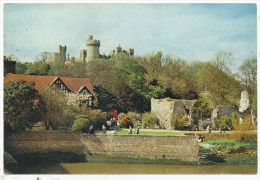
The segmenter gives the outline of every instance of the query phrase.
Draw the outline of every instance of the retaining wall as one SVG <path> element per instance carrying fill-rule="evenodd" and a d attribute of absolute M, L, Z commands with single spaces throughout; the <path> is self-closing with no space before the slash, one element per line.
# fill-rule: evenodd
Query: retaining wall
<path fill-rule="evenodd" d="M 119 156 L 139 158 L 160 159 L 171 159 L 190 162 L 194 162 L 198 161 L 198 155 L 199 149 L 197 139 L 197 137 L 189 136 L 159 136 L 115 135 L 93 134 L 95 135 L 77 133 L 64 131 L 43 131 L 39 132 L 21 132 L 13 134 L 10 136 L 5 137 L 5 141 L 4 146 L 5 150 L 11 154 L 45 153 L 58 151 L 63 152 L 70 152 L 90 154 L 98 154 L 114 156 Z"/>

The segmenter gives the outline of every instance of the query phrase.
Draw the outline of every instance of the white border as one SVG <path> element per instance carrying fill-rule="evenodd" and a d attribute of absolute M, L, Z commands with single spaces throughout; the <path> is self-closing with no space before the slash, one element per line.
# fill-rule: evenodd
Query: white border
<path fill-rule="evenodd" d="M 109 180 L 120 179 L 132 180 L 133 178 L 137 180 L 146 179 L 157 179 L 161 178 L 166 179 L 193 179 L 193 178 L 203 180 L 215 180 L 234 179 L 238 180 L 251 179 L 260 179 L 260 168 L 258 163 L 258 175 L 4 175 L 3 172 L 3 124 L 3 78 L 0 81 L 0 96 L 1 102 L 0 107 L 0 140 L 1 144 L 0 149 L 0 177 L 4 179 L 22 179 L 26 180 L 31 179 L 37 179 L 38 176 L 40 180 L 45 180 L 56 179 L 54 180 L 63 179 L 89 179 L 87 178 L 96 179 L 104 179 L 104 178 Z M 260 40 L 259 36 L 260 26 L 259 20 L 260 21 L 260 0 L 161 0 L 163 1 L 155 0 L 93 0 L 75 0 L 77 1 L 69 0 L 7 0 L 1 0 L 0 3 L 0 34 L 2 38 L 0 38 L 2 41 L 0 45 L 0 62 L 2 77 L 3 77 L 3 41 L 3 7 L 5 3 L 253 3 L 257 5 L 257 59 L 260 60 Z M 258 162 L 259 160 L 259 154 L 260 146 L 258 140 Z M 258 124 L 258 131 L 260 132 L 259 122 Z M 258 76 L 260 68 L 258 64 Z M 258 117 L 260 112 L 258 107 Z M 258 87 L 258 96 L 260 91 Z M 258 133 L 258 138 L 260 134 Z M 259 80 L 258 83 L 259 86 Z"/>

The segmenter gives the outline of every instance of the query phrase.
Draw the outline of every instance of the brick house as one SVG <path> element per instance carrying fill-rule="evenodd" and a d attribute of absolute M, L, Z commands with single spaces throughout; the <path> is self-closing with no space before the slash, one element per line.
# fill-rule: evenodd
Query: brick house
<path fill-rule="evenodd" d="M 8 73 L 4 79 L 4 84 L 5 84 L 12 81 L 18 81 L 23 80 L 27 82 L 33 82 L 35 83 L 34 88 L 39 92 L 41 92 L 47 85 L 56 87 L 62 90 L 64 94 L 75 93 L 79 94 L 80 95 L 88 95 L 88 102 L 89 106 L 93 106 L 94 97 L 94 93 L 93 88 L 91 82 L 89 78 L 73 78 L 65 77 L 49 76 L 29 75 L 16 74 Z"/>

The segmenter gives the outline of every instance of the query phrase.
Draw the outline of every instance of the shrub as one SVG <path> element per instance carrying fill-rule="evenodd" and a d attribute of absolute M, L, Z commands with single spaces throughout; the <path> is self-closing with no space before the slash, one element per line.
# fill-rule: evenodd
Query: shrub
<path fill-rule="evenodd" d="M 230 136 L 231 139 L 242 142 L 243 141 L 256 141 L 257 139 L 257 133 L 252 133 L 240 131 L 239 131 L 235 133 L 232 133 Z"/>
<path fill-rule="evenodd" d="M 81 115 L 78 115 L 77 114 L 76 119 L 85 118 L 83 119 L 88 119 L 90 117 L 84 114 L 79 114 Z"/>
<path fill-rule="evenodd" d="M 156 115 L 149 113 L 151 112 L 145 112 L 147 113 L 143 113 L 142 116 L 142 128 L 155 128 L 159 126 L 159 120 L 156 116 Z"/>
<path fill-rule="evenodd" d="M 118 115 L 118 119 L 119 121 L 124 117 L 127 115 L 124 113 L 119 113 Z"/>
<path fill-rule="evenodd" d="M 80 113 L 80 108 L 78 106 L 74 106 L 70 105 L 71 106 L 67 106 L 63 113 L 64 117 L 64 129 L 67 129 L 73 125 L 75 118 L 76 120 L 77 115 L 81 114 Z"/>
<path fill-rule="evenodd" d="M 132 122 L 134 126 L 140 126 L 141 124 L 142 118 L 141 114 L 139 114 L 135 112 L 128 112 L 127 115 Z"/>
<path fill-rule="evenodd" d="M 131 121 L 128 116 L 124 116 L 120 121 L 120 127 L 125 128 L 130 128 L 128 127 L 133 126 L 133 123 Z"/>
<path fill-rule="evenodd" d="M 172 99 L 169 97 L 164 98 L 165 100 L 170 101 Z"/>
<path fill-rule="evenodd" d="M 243 117 L 242 116 L 243 120 L 242 124 L 238 122 L 240 121 L 238 119 L 237 122 L 234 127 L 235 130 L 240 131 L 245 131 L 255 129 L 254 124 L 252 124 L 252 117 L 250 116 L 245 116 L 247 117 Z"/>
<path fill-rule="evenodd" d="M 179 130 L 183 130 L 185 129 L 186 119 L 187 119 L 187 115 L 186 114 L 183 116 L 181 116 L 177 117 L 179 116 L 174 116 L 174 117 L 171 122 L 171 126 L 175 128 L 173 129 Z"/>
<path fill-rule="evenodd" d="M 75 120 L 73 126 L 72 124 L 72 128 L 70 128 L 74 131 L 78 131 L 87 132 L 89 127 L 91 123 L 89 119 L 85 118 L 79 118 Z"/>
<path fill-rule="evenodd" d="M 225 116 L 220 117 L 217 121 L 220 129 L 225 130 L 231 130 L 232 126 L 232 120 L 230 116 L 229 118 L 226 114 Z"/>
<path fill-rule="evenodd" d="M 86 111 L 85 115 L 84 116 L 80 115 L 80 117 L 84 117 L 90 119 L 91 123 L 94 127 L 94 129 L 102 129 L 102 125 L 105 125 L 106 123 L 106 114 L 100 110 L 99 109 L 95 110 L 88 109 L 90 110 Z"/>

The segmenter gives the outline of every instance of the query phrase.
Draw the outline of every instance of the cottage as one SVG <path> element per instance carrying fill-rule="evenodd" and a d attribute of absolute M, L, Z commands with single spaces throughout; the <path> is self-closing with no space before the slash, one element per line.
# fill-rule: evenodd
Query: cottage
<path fill-rule="evenodd" d="M 91 82 L 89 78 L 72 78 L 66 77 L 48 76 L 28 75 L 15 74 L 9 73 L 4 79 L 4 84 L 5 84 L 12 81 L 18 81 L 23 80 L 27 82 L 33 82 L 35 83 L 34 87 L 37 91 L 41 92 L 47 85 L 56 87 L 62 90 L 64 94 L 68 94 L 73 93 L 81 95 L 87 95 L 88 97 L 88 104 L 91 106 L 93 103 L 94 97 L 94 93 L 93 88 Z"/>

